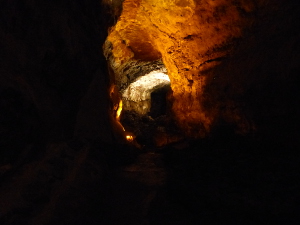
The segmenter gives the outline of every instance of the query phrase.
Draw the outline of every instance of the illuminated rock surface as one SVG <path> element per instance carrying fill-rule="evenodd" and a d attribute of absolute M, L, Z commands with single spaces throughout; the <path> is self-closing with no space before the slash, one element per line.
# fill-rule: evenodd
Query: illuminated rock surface
<path fill-rule="evenodd" d="M 1 0 L 0 8 L 0 225 L 80 225 L 84 224 L 93 225 L 135 225 L 148 224 L 159 225 L 238 224 L 293 224 L 299 220 L 300 184 L 299 129 L 300 101 L 299 36 L 300 6 L 298 0 L 208 1 L 177 1 L 161 0 L 125 1 L 124 13 L 115 30 L 110 27 L 116 23 L 122 10 L 122 0 L 74 0 L 70 1 L 36 0 Z M 132 136 L 138 136 L 138 130 L 148 130 L 152 136 L 142 136 L 145 147 L 139 149 L 125 141 L 122 126 L 116 123 L 116 115 L 122 92 L 136 80 L 154 70 L 160 70 L 167 69 L 174 95 L 169 91 L 167 104 L 173 104 L 173 111 L 181 127 L 181 131 L 170 137 L 174 127 L 167 126 L 169 115 L 155 117 L 143 116 L 132 117 L 138 129 Z M 160 148 L 149 147 L 154 138 L 156 146 L 161 146 L 173 140 L 180 142 Z M 184 137 L 183 133 L 192 136 L 204 136 L 208 134 L 208 138 L 193 140 Z M 254 128 L 254 133 L 241 137 L 233 132 L 245 133 Z M 153 100 L 159 89 L 150 93 Z M 109 29 L 112 35 L 106 40 Z"/>
<path fill-rule="evenodd" d="M 145 114 L 149 112 L 151 107 L 151 93 L 158 89 L 160 89 L 166 86 L 170 86 L 170 81 L 168 75 L 158 71 L 152 71 L 150 73 L 140 77 L 132 83 L 123 91 L 122 96 L 123 101 L 124 105 L 123 110 L 133 110 L 141 114 Z"/>
<path fill-rule="evenodd" d="M 284 12 L 293 11 L 293 4 L 286 4 L 282 1 L 229 1 L 221 0 L 217 1 L 169 0 L 125 0 L 122 13 L 116 25 L 111 30 L 106 42 L 106 52 L 109 45 L 111 53 L 110 60 L 118 81 L 125 76 L 120 69 L 130 65 L 134 61 L 147 62 L 161 58 L 168 71 L 173 92 L 173 111 L 177 120 L 182 128 L 191 136 L 206 136 L 214 126 L 224 122 L 231 125 L 237 133 L 248 133 L 263 125 L 255 118 L 258 114 L 271 113 L 251 108 L 253 104 L 263 104 L 257 97 L 265 98 L 263 91 L 270 80 L 266 74 L 276 73 L 274 79 L 282 79 L 286 76 L 291 76 L 296 66 L 296 61 L 292 57 L 289 68 L 275 68 L 286 54 L 293 56 L 293 51 L 283 53 L 286 45 L 296 47 L 295 34 L 286 32 L 297 21 L 296 17 L 290 20 L 285 20 Z M 263 51 L 265 45 L 273 46 L 273 51 Z M 276 102 L 279 95 L 269 100 Z M 269 24 L 270 19 L 274 20 L 271 28 Z M 290 36 L 287 40 L 284 36 Z M 254 33 L 259 35 L 253 36 Z"/>

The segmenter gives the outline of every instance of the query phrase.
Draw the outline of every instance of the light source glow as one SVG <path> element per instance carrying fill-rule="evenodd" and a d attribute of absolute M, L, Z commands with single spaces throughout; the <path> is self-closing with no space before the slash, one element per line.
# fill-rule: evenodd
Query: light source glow
<path fill-rule="evenodd" d="M 122 105 L 122 100 L 120 100 L 116 114 L 116 118 L 119 122 L 120 118 L 120 116 L 122 111 L 122 107 L 123 103 Z"/>
<path fill-rule="evenodd" d="M 132 135 L 126 135 L 126 139 L 130 142 L 134 140 L 132 139 L 134 139 Z"/>
<path fill-rule="evenodd" d="M 160 71 L 153 71 L 148 74 L 144 76 L 139 77 L 136 81 L 130 84 L 125 90 L 122 95 L 123 99 L 135 101 L 139 101 L 146 100 L 151 98 L 151 93 L 154 90 L 170 84 L 170 80 L 167 74 L 164 73 Z"/>

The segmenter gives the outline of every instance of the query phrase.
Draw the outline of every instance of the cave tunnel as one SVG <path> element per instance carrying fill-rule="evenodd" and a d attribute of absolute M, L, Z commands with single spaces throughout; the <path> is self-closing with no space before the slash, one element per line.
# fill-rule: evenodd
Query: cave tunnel
<path fill-rule="evenodd" d="M 299 90 L 299 37 L 300 5 L 298 0 L 99 0 L 73 1 L 2 0 L 0 6 L 0 225 L 105 224 L 109 225 L 174 224 L 183 225 L 216 224 L 299 224 L 300 185 Z"/>
<path fill-rule="evenodd" d="M 148 74 L 138 78 L 138 79 L 133 82 L 124 90 L 122 94 L 123 106 L 123 110 L 131 111 L 131 110 L 135 111 L 140 114 L 149 114 L 155 116 L 162 115 L 166 113 L 166 109 L 164 111 L 163 108 L 166 108 L 166 98 L 167 91 L 170 87 L 170 80 L 167 74 L 157 71 L 153 71 Z"/>
<path fill-rule="evenodd" d="M 122 104 L 122 111 L 120 117 L 120 122 L 126 131 L 127 136 L 129 131 L 139 144 L 150 146 L 156 145 L 159 143 L 155 143 L 155 137 L 159 134 L 172 126 L 170 123 L 170 103 L 166 102 L 168 101 L 167 96 L 171 94 L 170 80 L 164 67 L 159 70 L 154 70 L 144 75 L 138 77 L 130 83 L 126 85 L 122 84 L 123 90 L 121 88 L 120 93 Z"/>

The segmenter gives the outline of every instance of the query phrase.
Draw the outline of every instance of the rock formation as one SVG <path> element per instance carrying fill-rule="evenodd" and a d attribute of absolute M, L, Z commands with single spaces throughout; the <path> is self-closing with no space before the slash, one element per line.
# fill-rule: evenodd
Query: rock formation
<path fill-rule="evenodd" d="M 275 224 L 287 214 L 283 224 L 293 224 L 291 214 L 299 214 L 299 117 L 300 112 L 299 73 L 299 35 L 300 7 L 299 0 L 63 0 L 0 0 L 0 225 L 21 224 L 91 224 L 206 224 L 209 218 L 212 224 L 222 224 L 227 220 L 231 224 L 243 224 L 251 220 L 255 224 L 267 224 L 261 218 L 268 215 Z M 133 140 L 139 133 L 125 133 L 116 115 L 119 110 L 121 95 L 127 92 L 135 82 L 147 78 L 147 74 L 156 71 L 162 71 L 169 76 L 171 89 L 159 89 L 163 83 L 157 82 L 150 91 L 141 86 L 142 94 L 133 87 L 134 101 L 145 95 L 146 104 L 157 99 L 158 108 L 145 117 L 133 112 L 126 119 L 135 123 L 137 130 L 156 134 L 152 137 L 140 135 L 142 148 Z M 166 120 L 156 117 L 165 110 L 165 103 L 171 111 Z M 140 104 L 129 104 L 128 109 L 138 108 L 145 105 Z M 151 144 L 164 147 L 149 150 Z M 167 103 L 159 98 L 167 93 Z M 131 145 L 124 139 L 127 134 Z"/>
<path fill-rule="evenodd" d="M 286 117 L 295 109 L 287 108 L 283 102 L 290 101 L 294 97 L 275 93 L 273 97 L 266 93 L 266 89 L 279 89 L 279 83 L 286 83 L 285 79 L 295 79 L 295 71 L 298 70 L 296 53 L 297 41 L 296 23 L 299 19 L 295 6 L 299 4 L 293 1 L 237 0 L 220 1 L 208 0 L 204 1 L 184 0 L 149 1 L 145 0 L 125 0 L 123 4 L 123 11 L 117 23 L 110 31 L 105 46 L 109 53 L 110 64 L 115 73 L 117 83 L 126 78 L 126 74 L 119 68 L 131 67 L 132 62 L 144 64 L 162 59 L 170 77 L 173 94 L 173 112 L 182 129 L 190 136 L 201 137 L 207 136 L 211 130 L 223 124 L 228 124 L 236 133 L 245 134 L 258 130 L 264 129 L 262 120 L 272 117 Z M 290 59 L 283 63 L 281 58 Z M 289 13 L 289 17 L 284 16 Z"/>

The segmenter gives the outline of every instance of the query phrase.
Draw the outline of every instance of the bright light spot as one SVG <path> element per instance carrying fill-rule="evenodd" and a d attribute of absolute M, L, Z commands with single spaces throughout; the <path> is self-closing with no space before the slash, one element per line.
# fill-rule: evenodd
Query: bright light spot
<path fill-rule="evenodd" d="M 148 74 L 144 76 L 139 77 L 137 80 L 130 84 L 124 92 L 123 91 L 122 97 L 127 100 L 138 101 L 146 100 L 151 98 L 151 93 L 154 90 L 170 84 L 170 80 L 167 74 L 163 73 L 160 71 L 153 71 Z"/>
<path fill-rule="evenodd" d="M 126 139 L 130 142 L 133 141 L 133 136 L 131 135 L 126 135 Z"/>
<path fill-rule="evenodd" d="M 120 117 L 122 110 L 122 100 L 120 100 L 116 114 L 116 119 L 119 120 L 120 118 Z"/>

